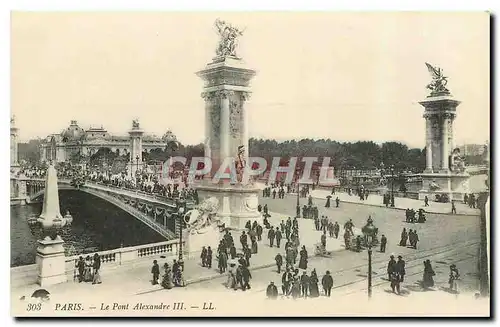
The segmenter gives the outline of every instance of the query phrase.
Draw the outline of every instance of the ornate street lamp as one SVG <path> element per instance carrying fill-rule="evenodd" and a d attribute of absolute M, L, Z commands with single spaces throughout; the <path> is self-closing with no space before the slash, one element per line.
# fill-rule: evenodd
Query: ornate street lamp
<path fill-rule="evenodd" d="M 394 192 L 394 165 L 391 165 L 391 169 L 390 167 L 391 173 L 391 207 L 395 207 Z"/>
<path fill-rule="evenodd" d="M 183 254 L 183 234 L 184 220 L 185 204 L 185 200 L 183 199 L 179 199 L 176 203 L 176 207 L 177 211 L 176 213 L 179 224 L 179 249 L 178 262 L 180 266 L 181 281 L 184 278 L 182 277 L 184 269 Z"/>
<path fill-rule="evenodd" d="M 377 229 L 373 224 L 373 220 L 370 216 L 367 221 L 367 223 L 362 229 L 362 231 L 365 237 L 366 243 L 368 250 L 368 297 L 371 298 L 372 294 L 372 246 L 374 242 L 374 240 L 376 236 Z"/>

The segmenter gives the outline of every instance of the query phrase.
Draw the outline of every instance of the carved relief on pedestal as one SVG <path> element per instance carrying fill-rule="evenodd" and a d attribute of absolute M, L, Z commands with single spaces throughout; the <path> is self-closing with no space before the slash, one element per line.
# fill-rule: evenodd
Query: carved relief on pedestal
<path fill-rule="evenodd" d="M 243 113 L 242 102 L 239 96 L 232 96 L 229 103 L 230 115 L 230 134 L 232 138 L 238 137 L 240 133 L 243 126 L 242 122 L 243 118 L 242 113 Z"/>

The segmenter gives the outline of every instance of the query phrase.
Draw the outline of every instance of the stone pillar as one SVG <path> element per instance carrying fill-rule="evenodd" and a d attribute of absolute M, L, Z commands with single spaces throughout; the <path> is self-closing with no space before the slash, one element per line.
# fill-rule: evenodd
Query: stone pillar
<path fill-rule="evenodd" d="M 13 117 L 11 118 L 10 133 L 10 164 L 12 168 L 14 168 L 18 167 L 18 133 L 19 129 L 15 126 L 15 118 Z"/>
<path fill-rule="evenodd" d="M 441 167 L 445 173 L 446 172 L 449 171 L 449 159 L 450 153 L 449 149 L 448 128 L 448 119 L 449 119 L 447 115 L 443 115 L 441 131 L 442 132 L 441 139 L 442 144 L 440 145 L 442 146 Z"/>
<path fill-rule="evenodd" d="M 241 92 L 241 103 L 242 119 L 241 124 L 242 129 L 241 142 L 245 147 L 244 157 L 247 158 L 249 157 L 249 147 L 248 140 L 249 142 L 248 119 L 248 110 L 245 106 L 244 102 L 250 98 L 251 93 L 249 92 Z"/>
<path fill-rule="evenodd" d="M 221 106 L 220 125 L 221 123 L 220 130 L 220 157 L 221 165 L 227 158 L 231 157 L 230 150 L 230 116 L 229 101 L 229 97 L 232 96 L 233 92 L 226 90 L 222 90 L 218 93 L 220 100 Z"/>
<path fill-rule="evenodd" d="M 36 263 L 38 267 L 38 271 L 37 282 L 40 286 L 44 287 L 65 282 L 67 281 L 66 270 L 66 259 L 63 245 L 64 242 L 59 235 L 53 241 L 48 237 L 43 240 L 39 240 L 37 250 Z"/>
<path fill-rule="evenodd" d="M 431 117 L 427 115 L 424 115 L 424 118 L 426 118 L 426 167 L 425 172 L 430 173 L 434 172 L 433 171 L 432 162 L 432 141 L 433 137 L 432 128 L 432 124 Z"/>
<path fill-rule="evenodd" d="M 204 152 L 204 156 L 208 158 L 212 157 L 211 145 L 212 139 L 211 135 L 212 131 L 212 120 L 211 122 L 212 114 L 212 110 L 213 110 L 211 102 L 214 95 L 209 92 L 203 92 L 202 97 L 205 101 L 205 131 Z M 205 175 L 210 178 L 211 174 L 209 173 Z"/>
<path fill-rule="evenodd" d="M 144 132 L 141 128 L 140 130 L 139 122 L 134 119 L 132 128 L 129 132 L 130 138 L 130 161 L 129 163 L 130 167 L 131 177 L 135 177 L 136 171 L 142 169 L 142 139 Z"/>

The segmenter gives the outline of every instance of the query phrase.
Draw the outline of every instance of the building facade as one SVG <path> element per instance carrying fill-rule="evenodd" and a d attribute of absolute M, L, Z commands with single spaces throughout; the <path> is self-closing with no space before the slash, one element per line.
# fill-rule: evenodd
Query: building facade
<path fill-rule="evenodd" d="M 131 151 L 131 135 L 126 135 L 122 136 L 112 135 L 102 127 L 92 127 L 85 129 L 79 126 L 76 120 L 72 120 L 68 128 L 57 134 L 52 134 L 46 137 L 40 148 L 40 155 L 41 161 L 65 162 L 70 161 L 73 156 L 78 155 L 85 157 L 91 156 L 101 149 L 108 149 L 118 155 L 128 155 Z M 149 152 L 155 149 L 164 149 L 170 141 L 176 141 L 176 137 L 171 131 L 167 131 L 161 138 L 153 135 L 144 134 L 141 139 L 142 141 L 142 151 Z"/>

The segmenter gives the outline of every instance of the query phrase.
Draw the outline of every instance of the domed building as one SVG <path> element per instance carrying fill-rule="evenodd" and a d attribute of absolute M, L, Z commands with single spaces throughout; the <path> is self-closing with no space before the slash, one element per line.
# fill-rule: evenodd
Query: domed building
<path fill-rule="evenodd" d="M 79 126 L 76 120 L 72 120 L 69 126 L 60 133 L 48 135 L 40 147 L 40 156 L 42 161 L 47 161 L 62 162 L 69 161 L 75 155 L 79 154 L 85 157 L 91 156 L 103 148 L 107 148 L 118 155 L 127 155 L 130 151 L 131 142 L 129 135 L 112 135 L 102 126 L 85 129 Z M 162 138 L 152 135 L 144 134 L 142 138 L 142 148 L 143 152 L 149 152 L 155 149 L 164 149 L 171 140 L 176 141 L 176 137 L 171 131 L 167 131 Z"/>

